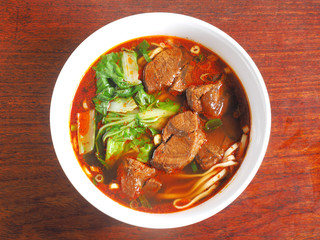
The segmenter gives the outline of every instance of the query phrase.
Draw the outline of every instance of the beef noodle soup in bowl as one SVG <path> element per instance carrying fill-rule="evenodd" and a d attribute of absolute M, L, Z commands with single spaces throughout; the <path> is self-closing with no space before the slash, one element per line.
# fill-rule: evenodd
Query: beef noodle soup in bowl
<path fill-rule="evenodd" d="M 73 52 L 60 73 L 52 97 L 50 120 L 53 143 L 59 161 L 69 180 L 85 199 L 101 211 L 114 218 L 132 225 L 151 228 L 171 228 L 185 226 L 204 220 L 226 207 L 241 194 L 255 175 L 263 159 L 269 139 L 271 120 L 269 98 L 262 78 L 255 64 L 244 50 L 231 38 L 220 30 L 200 20 L 182 15 L 165 13 L 147 13 L 124 18 L 109 24 L 92 34 Z"/>

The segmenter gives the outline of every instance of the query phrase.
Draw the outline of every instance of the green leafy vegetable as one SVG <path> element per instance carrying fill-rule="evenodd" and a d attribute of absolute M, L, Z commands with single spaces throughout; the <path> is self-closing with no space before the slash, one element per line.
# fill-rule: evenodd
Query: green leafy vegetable
<path fill-rule="evenodd" d="M 153 95 L 149 94 L 146 93 L 142 87 L 137 93 L 134 98 L 135 100 L 138 104 L 141 111 L 145 111 L 148 107 L 154 103 L 155 103 L 156 99 Z"/>
<path fill-rule="evenodd" d="M 180 106 L 179 104 L 169 99 L 164 102 L 157 102 L 156 106 L 160 109 L 165 110 L 171 112 L 177 112 L 179 110 Z"/>
<path fill-rule="evenodd" d="M 156 131 L 156 129 L 152 127 L 148 127 L 149 131 L 150 131 L 152 136 L 154 136 L 159 133 L 157 129 Z"/>
<path fill-rule="evenodd" d="M 141 83 L 142 82 L 138 79 L 139 75 L 138 71 L 137 54 L 133 51 L 129 51 L 125 50 L 127 51 L 123 51 L 122 58 L 122 64 L 124 73 L 124 77 L 125 81 L 133 85 L 137 85 Z"/>
<path fill-rule="evenodd" d="M 145 133 L 145 128 L 141 127 L 134 127 L 136 128 L 129 127 L 128 129 L 127 127 L 125 131 L 124 129 L 123 135 L 123 139 L 128 140 L 133 140 L 137 138 L 140 138 L 141 135 Z"/>
<path fill-rule="evenodd" d="M 96 152 L 95 154 L 97 159 L 98 159 L 100 163 L 108 169 L 111 167 L 109 166 L 108 165 L 105 161 L 105 157 L 104 142 L 103 142 L 101 137 L 97 136 L 95 140 L 95 146 Z"/>
<path fill-rule="evenodd" d="M 107 86 L 106 86 L 102 89 L 101 89 L 95 98 L 96 99 L 102 101 L 108 101 L 112 100 L 115 96 L 116 92 L 116 89 L 110 85 L 109 85 Z"/>
<path fill-rule="evenodd" d="M 128 98 L 116 98 L 112 101 L 110 103 L 109 109 L 107 109 L 111 112 L 123 112 L 121 113 L 132 111 L 137 108 L 138 108 L 137 104 L 135 102 L 132 97 Z"/>
<path fill-rule="evenodd" d="M 101 59 L 98 63 L 94 69 L 96 72 L 96 77 L 98 81 L 97 83 L 98 89 L 97 87 L 97 92 L 99 92 L 106 87 L 110 86 L 110 84 L 109 79 L 110 79 L 121 89 L 123 89 L 131 87 L 132 85 L 124 80 L 124 73 L 122 67 L 121 60 L 120 62 L 123 52 L 118 52 L 120 53 L 112 53 L 105 55 L 102 56 Z"/>
<path fill-rule="evenodd" d="M 79 154 L 85 154 L 92 151 L 94 149 L 95 137 L 95 111 L 93 110 L 88 110 L 90 111 L 82 112 L 77 114 L 77 134 L 78 138 Z"/>
<path fill-rule="evenodd" d="M 122 98 L 129 98 L 135 95 L 139 90 L 143 90 L 143 86 L 144 85 L 140 84 L 126 89 L 117 89 L 113 87 L 107 87 L 99 93 L 96 96 L 93 100 L 94 101 L 96 110 L 103 115 L 106 116 L 110 106 L 111 102 L 115 99 L 119 97 Z"/>
<path fill-rule="evenodd" d="M 119 141 L 115 140 L 112 138 L 108 138 L 106 152 L 106 163 L 110 166 L 112 167 L 119 156 L 120 156 L 124 149 L 124 146 L 125 142 L 123 141 Z"/>
<path fill-rule="evenodd" d="M 150 159 L 152 151 L 154 147 L 154 145 L 152 144 L 145 144 L 142 148 L 141 146 L 137 159 L 138 160 L 145 163 Z"/>
<path fill-rule="evenodd" d="M 138 49 L 139 51 L 144 57 L 147 62 L 150 62 L 151 60 L 148 54 L 148 48 L 150 47 L 149 43 L 145 40 L 144 40 L 138 45 Z"/>
<path fill-rule="evenodd" d="M 138 80 L 138 69 L 136 53 L 131 51 L 122 51 L 124 52 L 112 53 L 103 55 L 97 65 L 92 68 L 96 71 L 97 87 L 96 95 L 93 101 L 94 101 L 96 110 L 100 113 L 105 116 L 109 110 L 110 104 L 115 98 L 119 97 L 123 98 L 127 98 L 131 97 L 143 87 L 140 80 Z"/>
<path fill-rule="evenodd" d="M 125 98 L 131 97 L 140 90 L 143 89 L 143 85 L 141 84 L 134 86 L 130 88 L 118 90 L 116 92 L 116 96 L 122 97 Z"/>
<path fill-rule="evenodd" d="M 94 103 L 95 103 L 95 107 L 96 111 L 97 111 L 103 115 L 107 115 L 108 110 L 110 105 L 110 101 L 98 101 L 97 99 L 93 99 Z"/>
<path fill-rule="evenodd" d="M 219 119 L 210 119 L 212 120 L 208 120 L 205 125 L 204 128 L 205 131 L 212 131 L 221 126 L 222 125 L 222 121 Z"/>

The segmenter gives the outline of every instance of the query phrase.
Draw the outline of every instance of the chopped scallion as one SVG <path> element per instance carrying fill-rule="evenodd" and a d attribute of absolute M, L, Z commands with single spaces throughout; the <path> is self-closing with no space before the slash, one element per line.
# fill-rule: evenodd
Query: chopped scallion
<path fill-rule="evenodd" d="M 140 201 L 142 206 L 148 208 L 152 209 L 152 206 L 151 205 L 144 195 L 140 195 L 139 198 Z"/>
<path fill-rule="evenodd" d="M 76 124 L 72 124 L 70 127 L 71 132 L 73 132 L 77 130 L 77 125 Z"/>
<path fill-rule="evenodd" d="M 222 125 L 222 121 L 219 119 L 210 119 L 212 120 L 208 120 L 205 125 L 204 128 L 205 131 L 212 131 L 221 126 Z"/>
<path fill-rule="evenodd" d="M 193 173 L 197 173 L 198 172 L 198 168 L 195 161 L 192 161 L 191 164 L 191 166 Z"/>
<path fill-rule="evenodd" d="M 92 177 L 92 181 L 94 185 L 97 185 L 97 181 L 96 181 L 95 177 Z"/>

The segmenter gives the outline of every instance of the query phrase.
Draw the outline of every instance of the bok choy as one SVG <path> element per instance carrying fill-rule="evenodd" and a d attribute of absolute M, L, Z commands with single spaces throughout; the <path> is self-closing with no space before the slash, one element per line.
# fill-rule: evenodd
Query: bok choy
<path fill-rule="evenodd" d="M 137 54 L 133 51 L 123 51 L 122 54 L 122 64 L 124 73 L 124 77 L 125 81 L 133 85 L 137 85 L 141 83 L 142 82 L 138 79 L 139 77 L 137 59 Z"/>
<path fill-rule="evenodd" d="M 155 103 L 153 107 L 143 112 L 133 113 L 134 112 L 122 113 L 116 113 L 110 112 L 107 116 L 102 119 L 102 127 L 99 129 L 96 140 L 96 144 L 97 156 L 101 163 L 108 167 L 112 167 L 120 154 L 130 150 L 138 151 L 138 161 L 147 162 L 153 149 L 153 136 L 148 137 L 146 134 L 147 128 L 151 133 L 155 131 L 151 128 L 148 128 L 161 119 L 169 117 L 177 113 L 180 108 L 180 105 L 172 101 L 166 101 L 168 102 Z M 106 152 L 104 155 L 104 149 L 100 148 L 106 143 L 107 145 Z"/>
<path fill-rule="evenodd" d="M 133 51 L 125 50 L 120 52 L 103 55 L 97 65 L 92 68 L 96 71 L 97 87 L 96 95 L 93 100 L 95 104 L 95 109 L 100 113 L 105 116 L 110 109 L 108 108 L 112 107 L 112 111 L 123 112 L 123 108 L 121 111 L 114 107 L 120 106 L 116 102 L 122 102 L 126 101 L 125 99 L 132 97 L 140 90 L 143 89 L 143 86 L 138 78 L 139 77 L 137 59 L 137 54 Z M 130 108 L 125 110 L 129 111 L 132 109 Z M 114 100 L 116 103 L 112 104 Z"/>
<path fill-rule="evenodd" d="M 79 154 L 85 154 L 92 151 L 94 149 L 95 137 L 95 110 L 88 110 L 90 111 L 82 112 L 77 114 L 77 134 L 78 138 Z"/>
<path fill-rule="evenodd" d="M 132 111 L 137 108 L 138 108 L 138 106 L 132 97 L 128 98 L 116 98 L 111 102 L 108 110 L 111 112 L 120 112 L 124 113 L 127 112 Z"/>

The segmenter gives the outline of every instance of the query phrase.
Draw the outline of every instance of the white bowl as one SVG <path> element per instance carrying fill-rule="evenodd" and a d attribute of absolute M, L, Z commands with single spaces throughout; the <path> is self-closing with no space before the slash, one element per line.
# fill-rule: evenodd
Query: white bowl
<path fill-rule="evenodd" d="M 50 113 L 50 125 L 53 143 L 58 159 L 65 173 L 75 188 L 85 199 L 102 212 L 114 218 L 126 223 L 137 226 L 149 228 L 174 228 L 194 224 L 214 215 L 226 207 L 243 192 L 255 175 L 263 159 L 268 144 L 271 125 L 271 115 L 269 97 L 262 77 L 254 62 L 240 45 L 228 35 L 210 24 L 194 18 L 182 15 L 169 13 L 145 13 L 124 18 L 111 23 L 96 31 L 80 44 L 68 59 L 60 73 L 53 92 Z M 94 186 L 82 170 L 74 154 L 70 139 L 69 128 L 69 120 L 72 101 L 79 83 L 89 66 L 102 54 L 114 46 L 131 39 L 152 35 L 171 35 L 191 39 L 204 45 L 216 53 L 231 66 L 238 76 L 244 87 L 248 97 L 251 113 L 251 125 L 250 142 L 245 159 L 233 178 L 226 187 L 212 198 L 197 206 L 187 210 L 175 213 L 159 214 L 139 212 L 123 206 L 109 198 Z"/>

